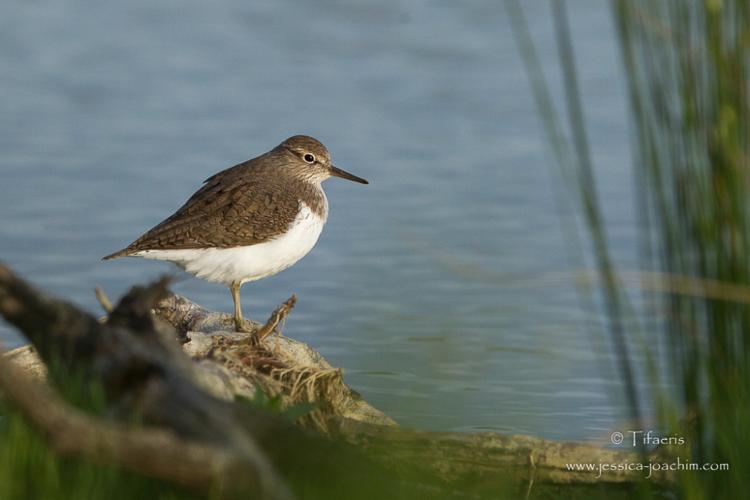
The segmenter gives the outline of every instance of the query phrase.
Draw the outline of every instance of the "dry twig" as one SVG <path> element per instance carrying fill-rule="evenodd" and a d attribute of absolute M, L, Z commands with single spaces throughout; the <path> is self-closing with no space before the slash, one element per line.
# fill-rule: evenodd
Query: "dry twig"
<path fill-rule="evenodd" d="M 95 295 L 102 308 L 106 314 L 109 314 L 113 311 L 114 307 L 108 296 L 106 294 L 101 287 L 97 286 L 95 288 Z"/>
<path fill-rule="evenodd" d="M 275 309 L 265 324 L 260 329 L 256 331 L 254 335 L 257 340 L 261 341 L 277 329 L 277 326 L 283 322 L 288 314 L 290 313 L 296 302 L 296 294 L 293 294 L 290 298 Z"/>

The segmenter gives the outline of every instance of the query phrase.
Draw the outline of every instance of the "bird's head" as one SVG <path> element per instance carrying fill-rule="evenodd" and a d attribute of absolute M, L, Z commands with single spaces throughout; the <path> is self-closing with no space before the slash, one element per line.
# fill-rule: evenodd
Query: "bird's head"
<path fill-rule="evenodd" d="M 329 151 L 321 142 L 309 136 L 297 135 L 287 139 L 277 147 L 291 160 L 288 165 L 296 176 L 315 182 L 321 182 L 329 177 L 334 176 L 368 185 L 368 181 L 343 170 L 333 165 Z"/>

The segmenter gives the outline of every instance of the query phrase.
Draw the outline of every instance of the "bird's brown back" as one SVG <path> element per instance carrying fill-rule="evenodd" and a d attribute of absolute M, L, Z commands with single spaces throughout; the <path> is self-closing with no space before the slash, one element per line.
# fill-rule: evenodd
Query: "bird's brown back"
<path fill-rule="evenodd" d="M 326 202 L 321 190 L 316 186 L 287 174 L 278 164 L 284 161 L 284 152 L 277 149 L 263 155 L 220 172 L 207 179 L 202 187 L 180 208 L 171 216 L 144 234 L 124 249 L 104 258 L 109 259 L 130 255 L 143 250 L 193 249 L 210 247 L 223 248 L 254 245 L 274 238 L 285 232 L 300 211 L 300 199 L 318 215 L 325 216 Z"/>

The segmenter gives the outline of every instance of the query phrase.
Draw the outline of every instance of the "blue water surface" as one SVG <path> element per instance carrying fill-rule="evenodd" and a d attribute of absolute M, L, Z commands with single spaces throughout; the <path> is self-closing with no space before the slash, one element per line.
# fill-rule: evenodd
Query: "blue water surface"
<path fill-rule="evenodd" d="M 44 289 L 99 314 L 93 291 L 97 284 L 115 298 L 134 285 L 177 270 L 171 264 L 131 259 L 103 263 L 99 258 L 122 247 L 175 210 L 210 174 L 266 151 L 293 133 L 313 134 L 328 146 L 336 164 L 371 181 L 368 187 L 333 178 L 325 184 L 331 207 L 329 222 L 315 249 L 291 270 L 242 288 L 246 312 L 260 320 L 294 291 L 300 299 L 285 328 L 286 334 L 310 344 L 344 370 L 347 382 L 400 423 L 424 429 L 526 433 L 561 439 L 600 439 L 628 417 L 602 332 L 589 329 L 571 277 L 584 263 L 571 257 L 571 233 L 561 226 L 565 193 L 550 157 L 502 1 L 488 0 L 472 2 L 373 0 L 358 2 L 330 0 L 111 2 L 9 0 L 0 9 L 0 259 Z M 635 266 L 635 238 L 626 101 L 615 36 L 607 4 L 590 0 L 568 2 L 590 135 L 615 260 L 622 266 Z M 547 2 L 524 2 L 547 74 L 559 96 L 557 54 Z M 208 307 L 230 312 L 232 303 L 227 289 L 180 275 L 175 290 Z M 0 339 L 13 346 L 23 342 L 3 322 Z"/>

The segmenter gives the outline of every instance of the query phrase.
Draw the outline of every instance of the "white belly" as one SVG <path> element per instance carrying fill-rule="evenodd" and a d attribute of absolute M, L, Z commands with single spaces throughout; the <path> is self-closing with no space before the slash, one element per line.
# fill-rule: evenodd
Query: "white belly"
<path fill-rule="evenodd" d="M 277 273 L 291 266 L 308 253 L 316 243 L 326 221 L 326 217 L 320 217 L 309 209 L 305 204 L 301 202 L 301 209 L 287 232 L 270 241 L 249 246 L 222 248 L 165 250 L 147 250 L 133 254 L 144 258 L 171 261 L 197 277 L 212 282 L 222 283 L 228 286 L 235 281 L 245 282 L 257 280 Z"/>

